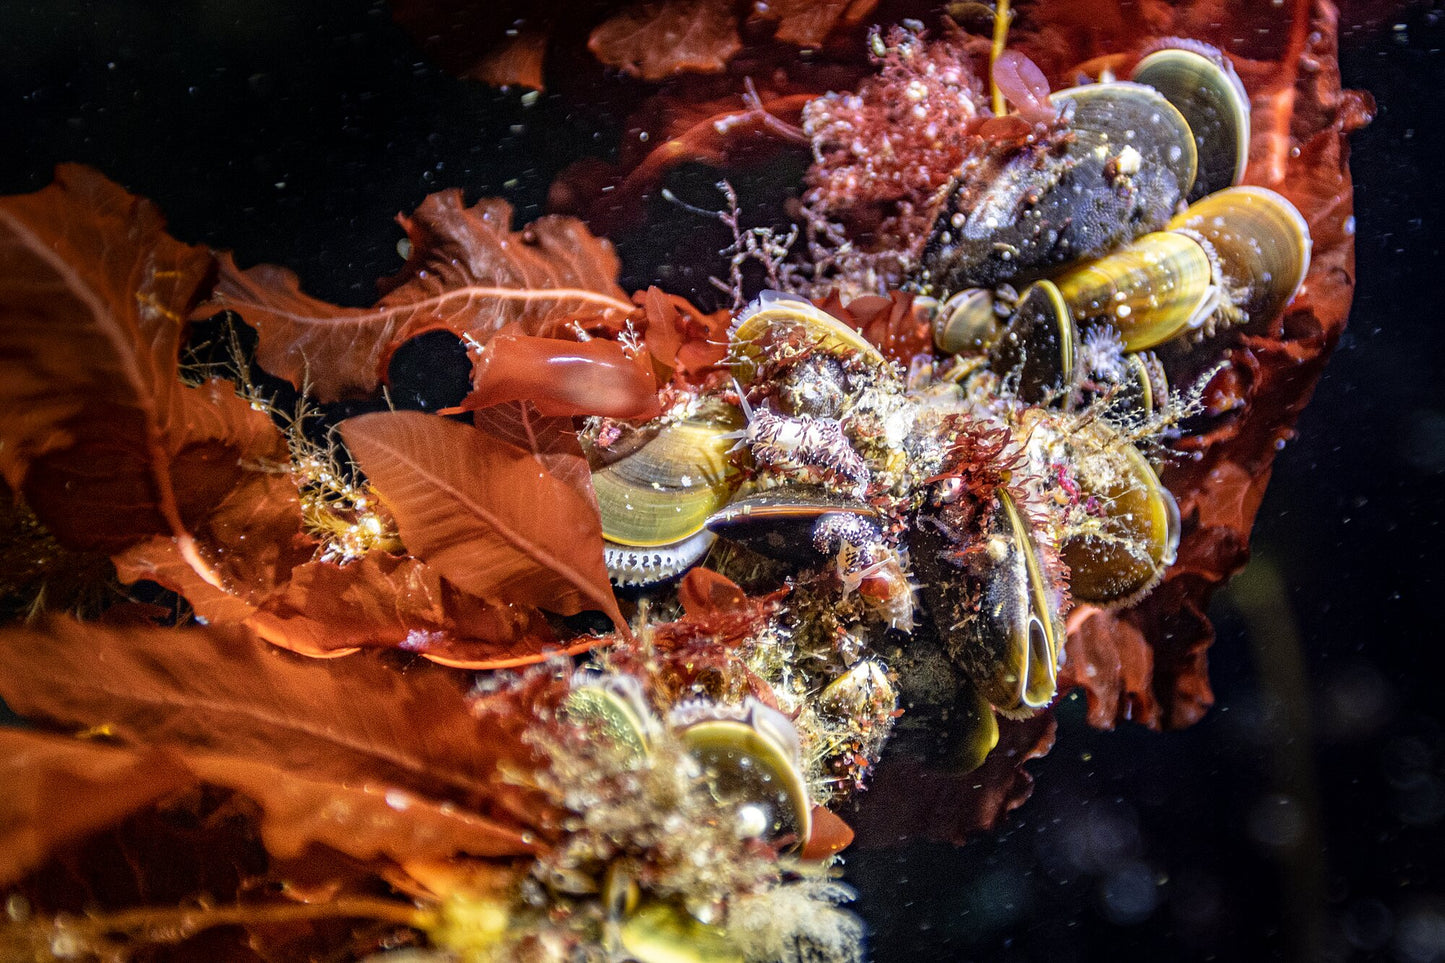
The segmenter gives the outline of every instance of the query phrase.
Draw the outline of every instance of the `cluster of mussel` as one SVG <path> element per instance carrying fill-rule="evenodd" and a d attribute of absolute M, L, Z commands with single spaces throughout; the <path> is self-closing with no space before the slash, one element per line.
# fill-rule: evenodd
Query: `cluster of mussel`
<path fill-rule="evenodd" d="M 745 960 L 785 958 L 856 961 L 858 929 L 851 916 L 831 909 L 827 895 L 812 913 L 779 919 L 775 905 L 762 910 L 767 925 L 759 928 L 726 885 L 736 871 L 726 865 L 728 845 L 794 854 L 788 864 L 797 870 L 799 858 L 816 865 L 847 842 L 814 831 L 813 803 L 803 779 L 798 730 L 787 715 L 750 697 L 733 706 L 686 699 L 661 717 L 652 709 L 637 679 L 625 674 L 578 672 L 561 708 L 563 717 L 590 738 L 603 740 L 611 753 L 610 765 L 630 788 L 647 781 L 644 772 L 660 767 L 669 770 L 664 789 L 652 799 L 633 788 L 632 807 L 652 828 L 639 832 L 618 832 L 616 820 L 581 817 L 580 823 L 596 822 L 598 830 L 552 850 L 533 872 L 558 902 L 594 899 L 602 920 L 602 940 L 617 956 L 649 963 L 741 963 Z M 834 953 L 803 953 L 817 941 L 810 934 L 833 926 L 852 937 Z M 678 779 L 702 792 L 704 815 L 679 808 Z M 751 898 L 766 905 L 768 891 L 752 889 Z M 724 848 L 718 849 L 710 832 L 720 833 Z M 655 834 L 669 837 L 660 847 Z"/>
<path fill-rule="evenodd" d="M 575 683 L 564 710 L 644 765 L 655 764 L 660 740 L 685 747 L 710 795 L 729 813 L 738 834 L 776 849 L 809 848 L 819 804 L 858 785 L 881 751 L 897 708 L 899 679 L 879 656 L 932 647 L 952 669 L 956 717 L 968 730 L 958 763 L 977 766 L 997 742 L 995 715 L 1027 716 L 1053 701 L 1064 650 L 1064 615 L 1073 603 L 1127 606 L 1155 587 L 1173 561 L 1182 526 L 1175 500 L 1156 474 L 1162 439 L 1189 412 L 1190 393 L 1168 385 L 1211 370 L 1200 346 L 1225 327 L 1270 319 L 1291 300 L 1307 270 L 1310 242 L 1303 219 L 1285 199 L 1267 190 L 1239 186 L 1249 145 L 1249 101 L 1220 54 L 1186 44 L 1159 50 L 1141 61 L 1129 82 L 1106 81 L 1052 94 L 1056 116 L 1022 147 L 982 148 L 956 176 L 917 265 L 912 311 L 932 328 L 937 353 L 916 358 L 906 372 L 853 329 L 800 295 L 766 292 L 739 314 L 730 333 L 731 384 L 680 395 L 663 416 L 641 427 L 597 418 L 584 431 L 612 581 L 622 591 L 647 594 L 704 561 L 747 585 L 787 577 L 793 591 L 762 637 L 745 643 L 740 653 L 785 711 L 700 700 L 659 717 L 629 676 L 603 673 Z M 582 881 L 600 895 L 623 950 L 640 960 L 743 958 L 735 939 L 708 911 L 643 892 L 615 860 Z"/>
<path fill-rule="evenodd" d="M 1249 103 L 1241 84 L 1219 52 L 1182 42 L 1144 57 L 1127 81 L 1103 81 L 1051 94 L 1056 116 L 1022 147 L 983 148 L 958 172 L 918 264 L 914 305 L 931 322 L 939 354 L 903 371 L 849 327 L 800 297 L 768 292 L 740 314 L 730 336 L 734 390 L 686 399 L 649 427 L 590 433 L 609 569 L 617 586 L 646 588 L 699 563 L 718 537 L 795 568 L 795 593 L 830 593 L 861 633 L 914 630 L 915 597 L 921 595 L 932 631 L 977 699 L 982 714 L 1026 715 L 1052 702 L 1063 651 L 1063 615 L 1072 602 L 1126 606 L 1152 589 L 1172 562 L 1181 527 L 1175 502 L 1156 474 L 1157 437 L 1177 424 L 1188 392 L 1170 391 L 1162 345 L 1179 358 L 1226 327 L 1272 318 L 1295 295 L 1308 267 L 1310 240 L 1302 216 L 1276 192 L 1240 185 L 1249 146 Z M 814 670 L 841 676 L 859 662 L 860 649 L 841 646 L 835 662 Z"/>

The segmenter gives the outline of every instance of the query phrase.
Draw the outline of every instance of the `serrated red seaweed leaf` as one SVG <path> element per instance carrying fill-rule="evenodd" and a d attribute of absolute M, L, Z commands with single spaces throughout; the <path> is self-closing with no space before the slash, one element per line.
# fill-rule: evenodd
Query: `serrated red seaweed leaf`
<path fill-rule="evenodd" d="M 158 210 L 87 168 L 62 164 L 52 185 L 34 194 L 0 199 L 0 308 L 7 320 L 0 328 L 0 470 L 62 544 L 116 554 L 148 539 L 165 542 L 199 582 L 221 591 L 240 565 L 251 576 L 280 577 L 298 558 L 274 519 L 289 512 L 299 523 L 294 490 L 275 472 L 286 460 L 286 442 L 265 414 L 240 401 L 224 382 L 190 387 L 178 380 L 178 353 L 188 315 L 213 267 L 211 254 L 169 238 Z M 221 560 L 231 535 L 243 534 L 254 506 L 266 503 L 267 524 L 252 529 L 253 551 Z"/>
<path fill-rule="evenodd" d="M 602 63 L 652 81 L 687 72 L 720 73 L 742 46 L 734 4 L 729 0 L 643 0 L 630 5 L 593 29 L 587 46 Z"/>
<path fill-rule="evenodd" d="M 0 331 L 0 467 L 47 526 L 67 544 L 107 551 L 124 581 L 151 579 L 185 597 L 198 614 L 212 624 L 249 625 L 277 644 L 311 655 L 340 655 L 357 647 L 404 646 L 450 664 L 508 665 L 541 659 L 554 645 L 554 633 L 533 608 L 512 609 L 495 598 L 470 596 L 415 559 L 347 566 L 312 561 L 317 542 L 303 532 L 298 493 L 288 473 L 287 441 L 269 418 L 222 380 L 191 387 L 178 380 L 178 352 L 188 314 L 213 264 L 209 253 L 171 240 L 156 209 L 86 168 L 65 166 L 45 191 L 0 201 L 0 299 L 9 319 Z M 604 262 L 594 277 L 585 244 L 580 253 L 539 257 L 531 278 L 554 262 L 578 279 L 611 279 L 616 259 Z M 493 239 L 503 247 L 526 244 L 519 236 Z M 547 236 L 560 246 L 571 237 L 565 229 Z M 569 478 L 582 492 L 586 475 Z"/>
<path fill-rule="evenodd" d="M 374 553 L 347 565 L 316 561 L 298 567 L 282 592 L 265 600 L 247 622 L 266 639 L 307 655 L 345 655 L 357 648 L 401 648 L 450 665 L 474 668 L 492 668 L 537 662 L 559 647 L 551 628 L 535 609 L 511 606 L 466 594 L 418 559 Z"/>
<path fill-rule="evenodd" d="M 570 486 L 590 504 L 596 506 L 596 496 L 592 487 L 590 467 L 582 451 L 572 417 L 543 416 L 527 401 L 486 407 L 473 413 L 473 423 L 478 429 L 532 454 L 549 474 Z"/>
<path fill-rule="evenodd" d="M 175 372 L 184 319 L 212 263 L 208 252 L 170 239 L 157 209 L 86 168 L 63 164 L 52 185 L 34 193 L 0 200 L 0 311 L 7 321 L 0 328 L 0 356 L 7 373 L 0 386 L 0 469 L 11 488 L 22 493 L 62 540 L 77 547 L 114 550 L 156 531 L 187 537 L 168 465 L 187 440 L 187 406 Z M 58 492 L 64 492 L 65 512 L 48 511 Z"/>
<path fill-rule="evenodd" d="M 192 776 L 161 750 L 133 751 L 95 742 L 0 727 L 0 782 L 7 790 L 0 794 L 0 884 L 11 884 L 44 863 L 53 850 L 113 825 L 130 814 L 192 784 Z"/>
<path fill-rule="evenodd" d="M 344 422 L 340 430 L 347 446 L 396 519 L 407 548 L 463 590 L 480 597 L 568 614 L 592 608 L 606 613 L 620 629 L 623 625 L 603 562 L 600 520 L 595 510 L 571 486 L 549 475 L 532 455 L 469 426 L 410 411 L 364 415 Z"/>
<path fill-rule="evenodd" d="M 412 215 L 398 218 L 410 237 L 411 256 L 401 272 L 384 283 L 388 292 L 371 309 L 340 308 L 303 293 L 294 272 L 266 264 L 241 271 L 229 256 L 221 257 L 219 278 L 210 300 L 197 311 L 198 316 L 232 309 L 259 332 L 258 361 L 267 371 L 305 386 L 323 402 L 376 390 L 394 349 L 413 335 L 442 329 L 483 342 L 507 324 L 518 324 L 525 334 L 542 335 L 576 320 L 589 322 L 601 316 L 618 322 L 634 309 L 616 283 L 620 264 L 609 243 L 591 235 L 581 223 L 571 218 L 545 217 L 516 232 L 511 229 L 512 209 L 504 200 L 489 199 L 467 208 L 458 189 L 431 194 Z"/>
<path fill-rule="evenodd" d="M 15 884 L 57 850 L 113 828 L 131 816 L 201 784 L 231 789 L 256 802 L 261 810 L 259 827 L 267 852 L 281 860 L 303 857 L 319 844 L 362 862 L 443 860 L 460 856 L 503 858 L 529 855 L 537 849 L 522 842 L 518 830 L 402 788 L 380 784 L 354 786 L 332 779 L 310 777 L 267 762 L 241 756 L 191 752 L 182 747 L 136 749 L 46 733 L 0 729 L 0 766 L 8 792 L 0 797 L 0 885 Z"/>

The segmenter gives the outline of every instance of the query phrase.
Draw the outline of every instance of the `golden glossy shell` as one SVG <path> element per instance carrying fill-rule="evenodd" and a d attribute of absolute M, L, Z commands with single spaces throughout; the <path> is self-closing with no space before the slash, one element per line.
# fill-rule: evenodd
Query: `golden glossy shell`
<path fill-rule="evenodd" d="M 649 548 L 672 545 L 701 531 L 708 517 L 728 500 L 736 484 L 736 471 L 728 454 L 736 440 L 728 435 L 741 421 L 687 420 L 666 425 L 650 442 L 628 456 L 592 473 L 592 483 L 598 499 L 604 538 L 618 546 Z"/>
<path fill-rule="evenodd" d="M 998 339 L 1003 329 L 1003 322 L 996 309 L 996 299 L 992 290 L 981 288 L 968 288 L 953 295 L 937 310 L 932 323 L 934 342 L 939 350 L 949 354 L 983 352 Z"/>
<path fill-rule="evenodd" d="M 1097 499 L 1105 511 L 1102 527 L 1064 538 L 1059 551 L 1070 572 L 1070 589 L 1076 600 L 1104 605 L 1128 604 L 1141 597 L 1157 584 L 1174 560 L 1180 536 L 1180 520 L 1177 504 L 1145 457 L 1133 445 L 1096 422 L 1085 431 L 1091 454 L 1074 460 L 1080 491 Z"/>
<path fill-rule="evenodd" d="M 753 380 L 759 361 L 768 354 L 782 350 L 793 351 L 820 350 L 839 357 L 856 357 L 871 365 L 886 366 L 887 362 L 877 348 L 855 330 L 804 299 L 768 291 L 748 305 L 739 316 L 730 336 L 732 369 L 739 382 L 748 383 Z"/>
<path fill-rule="evenodd" d="M 766 822 L 762 832 L 766 839 L 792 837 L 796 846 L 806 841 L 811 831 L 811 804 L 795 751 L 780 738 L 756 724 L 760 706 L 746 719 L 716 718 L 697 721 L 685 727 L 680 734 L 684 744 L 701 765 L 714 795 L 721 801 L 741 807 L 758 807 Z"/>
<path fill-rule="evenodd" d="M 743 963 L 744 955 L 731 941 L 722 927 L 701 922 L 676 903 L 652 900 L 644 903 L 619 926 L 619 938 L 623 948 L 638 963 Z"/>
<path fill-rule="evenodd" d="M 1224 282 L 1235 305 L 1248 314 L 1246 320 L 1268 320 L 1282 311 L 1298 290 L 1308 270 L 1312 243 L 1307 223 L 1294 206 L 1280 194 L 1262 187 L 1242 186 L 1220 191 L 1200 200 L 1170 222 L 1170 230 L 1182 229 L 1197 232 L 1213 247 Z"/>
<path fill-rule="evenodd" d="M 997 745 L 1000 735 L 997 719 L 988 699 L 972 684 L 964 683 L 954 703 L 954 712 L 951 722 L 953 733 L 952 762 L 958 772 L 970 772 L 978 768 Z"/>
<path fill-rule="evenodd" d="M 1198 171 L 1188 196 L 1191 201 L 1240 182 L 1247 164 L 1250 138 L 1250 103 L 1239 77 L 1220 54 L 1215 58 L 1191 49 L 1170 48 L 1157 51 L 1144 58 L 1133 71 L 1130 79 L 1156 89 L 1181 112 L 1193 133 L 1198 153 Z"/>
<path fill-rule="evenodd" d="M 1204 325 L 1220 301 L 1210 254 L 1194 238 L 1174 232 L 1158 232 L 1143 236 L 1133 244 L 1097 260 L 1074 267 L 1054 280 L 1078 325 L 1109 324 L 1120 333 L 1127 351 L 1137 351 L 1152 347 Z"/>

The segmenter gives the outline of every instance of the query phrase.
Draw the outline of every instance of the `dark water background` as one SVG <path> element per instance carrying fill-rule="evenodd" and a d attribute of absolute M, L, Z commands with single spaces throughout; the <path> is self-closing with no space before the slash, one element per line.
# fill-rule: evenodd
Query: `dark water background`
<path fill-rule="evenodd" d="M 1344 29 L 1344 83 L 1373 91 L 1380 114 L 1353 139 L 1359 287 L 1346 335 L 1291 443 L 1280 455 L 1255 535 L 1255 561 L 1212 607 L 1220 637 L 1210 656 L 1217 707 L 1185 733 L 1088 730 L 1078 701 L 1064 703 L 1054 752 L 1034 765 L 1035 796 L 996 833 L 960 849 L 918 844 L 859 850 L 847 860 L 878 960 L 1386 959 L 1415 963 L 1445 960 L 1445 738 L 1439 693 L 1445 643 L 1434 604 L 1445 600 L 1440 547 L 1445 460 L 1445 261 L 1441 260 L 1445 155 L 1445 13 L 1421 4 L 1382 24 Z M 395 215 L 442 186 L 511 199 L 524 219 L 540 214 L 548 185 L 561 165 L 614 139 L 621 119 L 604 111 L 573 116 L 559 96 L 522 99 L 446 77 L 393 24 L 384 5 L 270 0 L 21 4 L 0 0 L 0 194 L 43 187 L 55 161 L 85 161 L 163 208 L 177 237 L 235 250 L 243 265 L 265 260 L 294 268 L 311 294 L 347 304 L 371 303 L 374 280 L 397 269 Z M 714 266 L 674 264 L 679 291 Z M 630 271 L 644 271 L 652 251 L 634 245 Z"/>

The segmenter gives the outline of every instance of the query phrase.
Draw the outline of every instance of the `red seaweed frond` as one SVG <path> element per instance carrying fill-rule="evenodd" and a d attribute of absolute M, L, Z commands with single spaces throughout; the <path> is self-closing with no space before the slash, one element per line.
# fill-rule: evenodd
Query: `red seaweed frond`
<path fill-rule="evenodd" d="M 1003 427 L 993 427 L 959 414 L 950 419 L 947 429 L 953 433 L 954 440 L 943 460 L 942 470 L 935 480 L 957 477 L 962 483 L 966 494 L 976 500 L 987 501 L 992 499 L 999 488 L 1009 486 L 1026 463 L 1025 452 L 1014 444 L 1010 431 Z"/>

